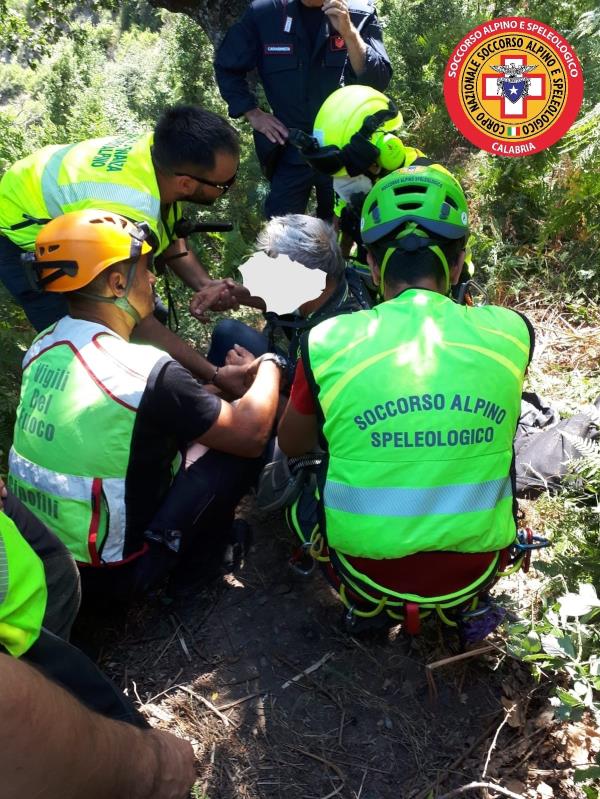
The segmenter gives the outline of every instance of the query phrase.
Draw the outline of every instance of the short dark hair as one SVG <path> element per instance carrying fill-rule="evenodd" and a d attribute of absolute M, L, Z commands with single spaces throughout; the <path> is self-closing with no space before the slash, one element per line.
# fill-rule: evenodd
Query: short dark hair
<path fill-rule="evenodd" d="M 415 284 L 424 278 L 432 278 L 439 284 L 444 284 L 446 279 L 443 266 L 439 257 L 428 247 L 410 252 L 397 248 L 390 257 L 385 268 L 384 283 L 390 286 L 401 283 Z M 466 236 L 459 239 L 449 239 L 437 236 L 427 232 L 432 242 L 440 248 L 446 257 L 450 270 L 456 262 L 461 252 L 465 249 Z M 380 266 L 388 249 L 394 245 L 397 240 L 397 235 L 404 225 L 389 236 L 368 246 Z"/>
<path fill-rule="evenodd" d="M 85 294 L 101 294 L 102 290 L 105 286 L 110 275 L 115 272 L 119 272 L 127 278 L 129 271 L 135 261 L 131 259 L 125 259 L 111 265 L 99 273 L 88 283 L 79 289 L 63 293 L 68 301 L 76 303 L 86 299 Z"/>
<path fill-rule="evenodd" d="M 215 167 L 215 157 L 217 152 L 225 152 L 238 157 L 240 149 L 238 132 L 221 116 L 198 106 L 190 105 L 176 105 L 165 110 L 157 121 L 154 132 L 153 156 L 158 166 L 170 171 L 193 167 L 208 171 Z"/>

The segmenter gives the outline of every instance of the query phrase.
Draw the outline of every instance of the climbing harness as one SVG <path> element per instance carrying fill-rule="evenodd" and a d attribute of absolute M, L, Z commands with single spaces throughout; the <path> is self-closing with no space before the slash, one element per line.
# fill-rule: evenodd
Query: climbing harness
<path fill-rule="evenodd" d="M 513 545 L 496 553 L 479 578 L 466 587 L 442 596 L 421 596 L 402 594 L 378 584 L 365 575 L 360 574 L 341 553 L 329 549 L 313 510 L 313 502 L 302 510 L 301 503 L 310 492 L 304 492 L 286 511 L 286 520 L 290 529 L 298 535 L 302 542 L 293 554 L 289 562 L 290 569 L 302 577 L 310 577 L 319 565 L 326 578 L 337 592 L 345 609 L 344 624 L 348 631 L 356 632 L 366 627 L 382 627 L 396 623 L 402 625 L 407 634 L 414 635 L 420 633 L 422 620 L 434 613 L 446 627 L 454 629 L 463 646 L 481 640 L 491 633 L 504 619 L 506 611 L 490 599 L 488 592 L 500 577 L 507 576 L 521 569 L 528 573 L 532 551 L 550 546 L 549 540 L 536 534 L 529 528 L 520 529 Z M 319 497 L 313 496 L 314 505 Z"/>

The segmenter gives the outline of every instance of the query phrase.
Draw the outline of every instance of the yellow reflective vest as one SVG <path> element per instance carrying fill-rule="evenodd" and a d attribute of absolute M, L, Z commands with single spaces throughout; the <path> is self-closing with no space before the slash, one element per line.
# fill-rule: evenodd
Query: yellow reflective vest
<path fill-rule="evenodd" d="M 17 657 L 25 653 L 35 642 L 39 636 L 46 607 L 47 594 L 44 567 L 41 560 L 22 536 L 14 523 L 4 512 L 0 510 L 0 644 L 7 649 L 9 653 Z"/>
<path fill-rule="evenodd" d="M 47 146 L 14 164 L 0 180 L 0 232 L 24 250 L 33 250 L 35 239 L 41 228 L 41 224 L 31 220 L 47 220 L 69 212 L 94 208 L 118 213 L 135 222 L 146 221 L 159 241 L 157 254 L 166 249 L 174 238 L 173 225 L 181 213 L 177 203 L 169 206 L 166 212 L 162 211 L 159 190 L 150 150 L 153 139 L 152 132 L 141 135 L 125 135 L 87 140 L 76 144 Z"/>
<path fill-rule="evenodd" d="M 351 556 L 379 559 L 399 558 L 423 551 L 489 552 L 507 547 L 516 537 L 511 474 L 513 439 L 519 417 L 522 385 L 530 351 L 530 335 L 525 321 L 512 310 L 491 306 L 473 308 L 459 305 L 434 291 L 410 289 L 371 310 L 335 317 L 313 328 L 304 342 L 304 360 L 320 413 L 328 454 L 327 476 L 322 490 L 327 538 L 330 547 Z"/>

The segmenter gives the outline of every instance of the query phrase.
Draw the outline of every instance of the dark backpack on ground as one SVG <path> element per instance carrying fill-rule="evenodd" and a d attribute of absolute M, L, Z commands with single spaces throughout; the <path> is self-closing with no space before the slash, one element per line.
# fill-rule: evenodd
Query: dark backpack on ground
<path fill-rule="evenodd" d="M 564 477 L 568 470 L 570 461 L 576 460 L 598 451 L 600 420 L 600 396 L 594 403 L 570 418 L 561 420 L 557 411 L 545 400 L 532 392 L 524 392 L 520 417 L 514 443 L 517 496 L 532 497 L 544 491 L 557 492 L 562 488 Z"/>

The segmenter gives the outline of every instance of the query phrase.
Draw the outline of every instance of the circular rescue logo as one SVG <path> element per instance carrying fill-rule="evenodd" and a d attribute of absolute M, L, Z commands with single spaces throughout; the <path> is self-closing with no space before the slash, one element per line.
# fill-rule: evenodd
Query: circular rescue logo
<path fill-rule="evenodd" d="M 536 153 L 552 145 L 566 133 L 577 117 L 583 97 L 583 79 L 581 66 L 573 49 L 561 35 L 548 26 L 528 18 L 506 17 L 484 23 L 468 33 L 453 51 L 446 68 L 444 86 L 446 104 L 451 118 L 457 128 L 467 139 L 480 148 L 496 155 L 516 157 Z"/>

